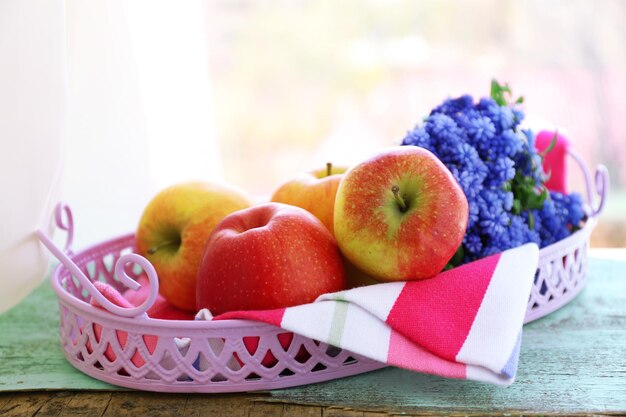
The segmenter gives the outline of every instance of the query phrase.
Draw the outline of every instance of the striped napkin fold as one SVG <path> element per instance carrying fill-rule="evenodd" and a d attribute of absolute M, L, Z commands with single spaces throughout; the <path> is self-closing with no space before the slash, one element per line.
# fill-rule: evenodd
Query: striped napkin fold
<path fill-rule="evenodd" d="M 263 311 L 234 311 L 217 316 L 212 320 L 243 319 L 264 322 L 307 337 L 333 345 L 390 365 L 415 371 L 447 377 L 481 381 L 505 386 L 513 383 L 517 369 L 521 341 L 522 327 L 528 300 L 538 264 L 539 252 L 537 245 L 527 244 L 441 273 L 427 280 L 378 284 L 320 296 L 315 302 L 293 307 Z"/>

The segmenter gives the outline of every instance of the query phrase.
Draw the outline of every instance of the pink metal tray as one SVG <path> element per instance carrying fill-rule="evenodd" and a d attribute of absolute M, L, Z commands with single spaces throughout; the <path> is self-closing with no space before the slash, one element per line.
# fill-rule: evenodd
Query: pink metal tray
<path fill-rule="evenodd" d="M 387 365 L 347 351 L 265 324 L 240 320 L 210 321 L 161 320 L 148 317 L 145 313 L 155 301 L 159 289 L 156 271 L 146 259 L 134 253 L 134 235 L 130 234 L 110 240 L 76 253 L 71 250 L 73 231 L 72 213 L 67 206 L 58 206 L 55 214 L 57 226 L 68 233 L 64 250 L 58 249 L 44 233 L 38 232 L 40 239 L 61 262 L 52 274 L 51 282 L 59 301 L 61 346 L 68 361 L 79 370 L 95 378 L 120 386 L 150 391 L 173 392 L 201 392 L 212 393 L 276 389 L 330 380 L 382 368 Z M 588 218 L 583 228 L 562 241 L 541 249 L 539 265 L 528 303 L 526 323 L 548 314 L 566 304 L 578 294 L 586 282 L 587 251 L 590 235 L 603 208 L 608 188 L 608 174 L 603 165 L 597 168 L 593 186 L 587 168 L 575 153 L 570 153 L 582 170 L 586 180 L 587 203 L 585 208 Z M 127 288 L 138 289 L 137 281 L 143 274 L 151 284 L 151 296 L 141 305 L 132 309 L 125 309 L 112 304 L 99 293 L 92 283 L 99 280 L 110 284 L 121 292 Z M 93 296 L 104 309 L 93 307 L 89 302 Z"/>

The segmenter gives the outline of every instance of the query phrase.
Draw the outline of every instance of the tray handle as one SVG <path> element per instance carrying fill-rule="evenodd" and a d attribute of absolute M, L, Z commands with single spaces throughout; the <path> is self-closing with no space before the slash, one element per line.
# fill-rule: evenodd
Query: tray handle
<path fill-rule="evenodd" d="M 593 184 L 592 181 L 591 174 L 587 166 L 582 158 L 577 152 L 570 148 L 569 148 L 567 152 L 577 163 L 583 174 L 585 180 L 587 205 L 586 210 L 589 217 L 594 218 L 598 216 L 603 211 L 605 206 L 609 188 L 609 178 L 608 169 L 602 164 L 597 164 Z"/>
<path fill-rule="evenodd" d="M 72 246 L 74 233 L 74 225 L 72 212 L 69 206 L 59 202 L 55 208 L 54 215 L 55 223 L 58 228 L 67 232 L 66 242 L 64 248 L 63 252 L 69 255 L 73 254 Z"/>
<path fill-rule="evenodd" d="M 72 254 L 71 245 L 73 241 L 73 217 L 70 207 L 60 202 L 55 208 L 55 220 L 57 227 L 68 232 L 68 234 L 63 251 L 40 229 L 35 232 L 39 239 L 46 247 L 78 280 L 91 296 L 106 310 L 116 315 L 124 317 L 136 317 L 145 313 L 154 303 L 158 294 L 158 277 L 153 265 L 145 258 L 135 253 L 123 254 L 117 261 L 115 265 L 115 274 L 121 283 L 132 290 L 137 290 L 142 286 L 128 275 L 125 269 L 126 265 L 131 264 L 139 265 L 147 275 L 150 286 L 150 293 L 146 300 L 138 306 L 131 308 L 125 308 L 114 304 L 101 294 L 89 279 L 81 270 L 70 257 Z"/>

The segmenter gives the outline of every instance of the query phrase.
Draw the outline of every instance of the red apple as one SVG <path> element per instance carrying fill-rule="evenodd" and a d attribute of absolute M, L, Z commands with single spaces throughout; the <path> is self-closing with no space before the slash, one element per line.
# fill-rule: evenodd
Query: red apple
<path fill-rule="evenodd" d="M 151 262 L 158 273 L 160 294 L 175 307 L 189 311 L 195 311 L 195 303 L 196 277 L 207 239 L 215 226 L 229 213 L 252 206 L 251 201 L 245 193 L 233 187 L 221 184 L 197 182 L 189 182 L 172 186 L 163 190 L 152 199 L 143 212 L 136 234 L 137 251 Z"/>
<path fill-rule="evenodd" d="M 340 253 L 334 238 L 322 223 L 310 213 L 298 207 L 277 203 L 267 203 L 230 214 L 217 225 L 208 240 L 198 274 L 196 297 L 196 309 L 207 308 L 215 315 L 234 310 L 259 310 L 280 308 L 312 302 L 321 294 L 339 291 L 347 287 Z"/>
<path fill-rule="evenodd" d="M 342 177 L 347 168 L 333 166 L 329 163 L 326 168 L 313 171 L 301 174 L 281 185 L 273 194 L 271 201 L 298 206 L 312 213 L 333 233 L 333 217 L 336 192 Z"/>
<path fill-rule="evenodd" d="M 468 202 L 462 190 L 449 170 L 428 150 L 413 146 L 399 146 L 386 149 L 377 155 L 353 167 L 345 173 L 337 192 L 334 216 L 334 226 L 335 236 L 342 252 L 357 268 L 381 281 L 394 281 L 422 279 L 434 276 L 443 269 L 459 247 L 466 231 L 468 218 Z"/>

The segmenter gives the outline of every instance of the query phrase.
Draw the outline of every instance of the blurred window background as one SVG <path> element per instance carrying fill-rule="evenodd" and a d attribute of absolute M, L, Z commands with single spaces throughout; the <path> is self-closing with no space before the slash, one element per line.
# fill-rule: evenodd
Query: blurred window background
<path fill-rule="evenodd" d="M 477 98 L 488 95 L 492 77 L 511 86 L 515 96 L 525 96 L 526 125 L 536 130 L 556 127 L 566 134 L 591 168 L 601 162 L 609 167 L 612 185 L 606 210 L 591 243 L 595 246 L 626 246 L 626 127 L 622 121 L 626 106 L 626 1 L 453 0 L 210 0 L 111 0 L 92 2 L 77 0 L 5 0 L 0 47 L 7 49 L 1 68 L 12 93 L 3 95 L 7 108 L 22 115 L 10 119 L 21 136 L 0 132 L 8 147 L 33 157 L 22 119 L 40 121 L 29 125 L 33 131 L 55 112 L 67 114 L 67 128 L 59 129 L 56 143 L 50 134 L 29 136 L 31 141 L 44 139 L 62 157 L 61 196 L 75 211 L 77 248 L 134 230 L 148 199 L 165 186 L 185 180 L 227 181 L 261 199 L 268 198 L 278 186 L 301 171 L 322 168 L 327 162 L 350 166 L 383 147 L 396 144 L 442 100 L 468 93 Z M 27 182 L 31 176 L 49 177 L 37 163 L 23 163 L 24 172 L 17 177 Z M 29 98 L 28 90 L 36 97 L 39 83 L 58 93 L 52 98 Z M 571 168 L 571 189 L 583 191 L 582 176 Z M 22 206 L 10 210 L 23 213 L 35 204 L 20 199 Z M 55 73 L 44 58 L 54 54 Z M 41 11 L 54 11 L 45 19 Z M 42 214 L 31 222 L 48 218 Z M 6 162 L 3 169 L 14 172 Z"/>
<path fill-rule="evenodd" d="M 302 1 L 225 0 L 205 2 L 214 117 L 224 179 L 258 195 L 270 195 L 281 183 L 299 171 L 321 167 L 328 161 L 350 165 L 381 147 L 396 144 L 428 112 L 446 98 L 468 93 L 477 98 L 488 95 L 491 78 L 508 83 L 516 94 L 525 96 L 526 125 L 536 130 L 557 127 L 566 134 L 591 168 L 601 162 L 608 166 L 611 176 L 611 191 L 605 213 L 592 239 L 592 246 L 626 246 L 626 126 L 623 122 L 626 106 L 626 2 L 618 0 L 591 1 L 437 0 Z M 582 177 L 571 163 L 570 189 L 584 191 Z"/>

